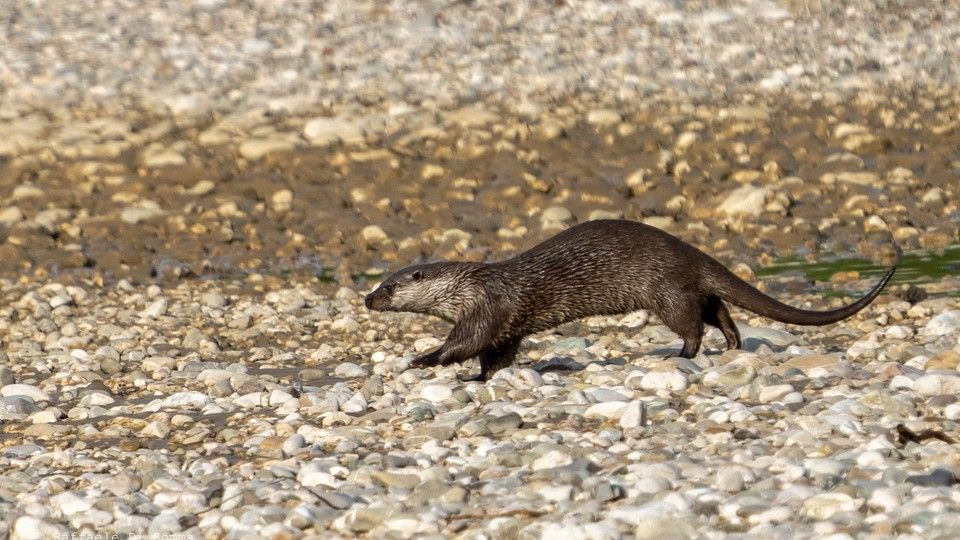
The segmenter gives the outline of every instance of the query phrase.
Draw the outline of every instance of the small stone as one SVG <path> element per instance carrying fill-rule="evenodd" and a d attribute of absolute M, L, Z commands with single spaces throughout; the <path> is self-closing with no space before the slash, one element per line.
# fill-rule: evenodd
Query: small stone
<path fill-rule="evenodd" d="M 950 374 L 944 373 L 928 373 L 923 375 L 914 381 L 912 389 L 919 394 L 928 396 L 951 395 L 957 395 L 960 391 L 960 373 L 955 372 Z"/>
<path fill-rule="evenodd" d="M 370 476 L 374 482 L 385 487 L 394 487 L 404 489 L 412 489 L 416 487 L 420 484 L 420 480 L 419 476 L 412 474 L 401 474 L 382 471 L 373 471 Z"/>
<path fill-rule="evenodd" d="M 290 211 L 292 207 L 293 199 L 293 192 L 288 189 L 284 189 L 274 192 L 271 196 L 271 205 L 274 211 L 282 213 Z"/>
<path fill-rule="evenodd" d="M 928 371 L 940 369 L 951 370 L 957 370 L 960 365 L 960 352 L 952 350 L 947 350 L 936 354 L 928 360 L 924 366 L 924 370 Z"/>
<path fill-rule="evenodd" d="M 187 161 L 184 156 L 172 149 L 165 149 L 152 153 L 143 157 L 143 166 L 150 168 L 160 168 L 186 165 Z"/>
<path fill-rule="evenodd" d="M 329 471 L 329 467 L 319 462 L 312 461 L 303 465 L 297 475 L 298 482 L 305 487 L 325 486 L 332 487 L 336 487 L 340 482 Z"/>
<path fill-rule="evenodd" d="M 740 215 L 753 216 L 758 216 L 764 211 L 767 201 L 772 197 L 773 193 L 769 188 L 746 185 L 732 191 L 717 208 L 717 212 L 723 214 L 730 216 Z"/>
<path fill-rule="evenodd" d="M 647 517 L 638 521 L 633 531 L 633 538 L 636 540 L 660 540 L 664 539 L 681 540 L 698 538 L 697 530 L 692 525 L 689 520 L 677 519 L 667 517 Z"/>
<path fill-rule="evenodd" d="M 159 439 L 165 438 L 170 434 L 171 428 L 167 423 L 159 421 L 154 421 L 147 424 L 141 431 L 141 435 L 148 437 L 161 438 Z"/>
<path fill-rule="evenodd" d="M 724 491 L 732 493 L 741 491 L 744 486 L 744 478 L 740 471 L 735 468 L 730 467 L 726 467 L 720 469 L 716 474 L 714 485 L 718 490 Z"/>
<path fill-rule="evenodd" d="M 45 392 L 33 385 L 25 384 L 8 384 L 0 388 L 0 396 L 6 397 L 21 396 L 27 397 L 31 399 L 35 402 L 50 402 L 51 400 L 50 396 Z"/>
<path fill-rule="evenodd" d="M 306 443 L 303 435 L 299 434 L 295 434 L 286 438 L 283 442 L 281 448 L 284 455 L 289 456 L 295 455 L 300 449 L 304 448 Z"/>
<path fill-rule="evenodd" d="M 361 232 L 361 238 L 366 245 L 380 245 L 389 242 L 389 238 L 382 228 L 376 225 L 370 225 L 363 228 Z"/>
<path fill-rule="evenodd" d="M 534 471 L 563 467 L 573 463 L 573 459 L 569 454 L 556 450 L 552 450 L 532 462 L 531 469 Z"/>
<path fill-rule="evenodd" d="M 148 220 L 163 216 L 165 213 L 162 209 L 154 207 L 128 207 L 121 210 L 120 219 L 126 223 L 135 224 Z"/>
<path fill-rule="evenodd" d="M 588 408 L 584 413 L 584 418 L 615 419 L 619 419 L 627 407 L 627 403 L 623 401 L 610 401 L 595 404 Z"/>
<path fill-rule="evenodd" d="M 365 377 L 369 375 L 369 371 L 366 369 L 352 362 L 343 362 L 338 364 L 334 370 L 335 377 L 350 378 Z"/>
<path fill-rule="evenodd" d="M 618 111 L 611 109 L 596 109 L 590 111 L 587 116 L 587 122 L 593 125 L 600 126 L 607 126 L 616 124 L 622 121 L 622 116 Z"/>
<path fill-rule="evenodd" d="M 546 224 L 565 223 L 571 221 L 573 218 L 573 214 L 567 208 L 560 206 L 551 206 L 543 211 L 541 218 L 542 223 Z"/>
<path fill-rule="evenodd" d="M 779 385 L 775 385 L 763 387 L 759 393 L 759 401 L 762 403 L 769 403 L 781 400 L 787 395 L 793 392 L 794 388 L 788 384 L 783 384 Z"/>
<path fill-rule="evenodd" d="M 448 385 L 436 384 L 431 384 L 425 385 L 421 388 L 420 394 L 423 399 L 436 403 L 442 402 L 451 398 L 453 394 L 452 390 Z"/>
<path fill-rule="evenodd" d="M 620 427 L 624 429 L 638 429 L 643 427 L 644 415 L 644 406 L 642 402 L 638 400 L 630 401 L 622 412 L 619 423 Z"/>
<path fill-rule="evenodd" d="M 101 391 L 90 392 L 80 400 L 80 406 L 107 406 L 115 403 L 115 399 L 111 396 Z"/>
<path fill-rule="evenodd" d="M 342 316 L 337 318 L 331 323 L 330 328 L 333 331 L 343 333 L 354 333 L 360 330 L 360 324 L 353 318 L 349 316 Z"/>
<path fill-rule="evenodd" d="M 497 435 L 518 428 L 522 425 L 522 418 L 516 413 L 511 413 L 496 417 L 487 421 L 486 426 L 492 434 Z"/>
<path fill-rule="evenodd" d="M 359 507 L 350 510 L 343 518 L 344 524 L 352 531 L 358 533 L 363 533 L 371 531 L 383 523 L 388 515 L 380 509 L 374 508 L 365 508 Z"/>
<path fill-rule="evenodd" d="M 340 410 L 349 414 L 358 414 L 366 412 L 368 405 L 365 397 L 361 392 L 357 392 L 349 399 L 340 405 Z"/>
<path fill-rule="evenodd" d="M 82 497 L 71 491 L 66 491 L 53 496 L 50 500 L 53 506 L 59 509 L 61 513 L 67 516 L 81 512 L 85 512 L 91 509 L 94 501 L 89 497 Z"/>
<path fill-rule="evenodd" d="M 644 374 L 640 382 L 641 389 L 654 391 L 665 390 L 675 392 L 679 392 L 685 390 L 689 385 L 687 374 L 675 369 L 665 370 L 658 370 L 656 369 Z"/>
<path fill-rule="evenodd" d="M 11 540 L 31 540 L 39 538 L 51 539 L 66 538 L 70 538 L 70 534 L 76 534 L 76 530 L 70 531 L 67 527 L 33 516 L 26 515 L 15 518 L 17 519 L 13 522 Z"/>
<path fill-rule="evenodd" d="M 465 128 L 471 128 L 482 127 L 494 123 L 499 120 L 499 116 L 475 104 L 446 114 L 445 119 L 450 123 L 456 124 Z"/>
<path fill-rule="evenodd" d="M 148 406 L 146 409 L 151 410 L 158 410 L 162 408 L 183 408 L 185 407 L 200 408 L 208 404 L 212 401 L 210 397 L 200 392 L 192 391 L 185 391 L 173 394 L 160 401 L 158 405 L 152 408 Z"/>
<path fill-rule="evenodd" d="M 216 186 L 212 181 L 204 179 L 199 181 L 193 186 L 185 191 L 185 193 L 190 195 L 197 196 L 202 196 L 211 193 L 215 190 Z"/>
<path fill-rule="evenodd" d="M 895 489 L 887 487 L 882 487 L 872 491 L 868 504 L 869 507 L 878 509 L 884 512 L 890 512 L 901 506 L 902 502 L 901 498 Z"/>
<path fill-rule="evenodd" d="M 950 310 L 942 313 L 932 318 L 925 326 L 923 332 L 928 335 L 948 335 L 955 332 L 960 331 L 960 310 Z"/>
<path fill-rule="evenodd" d="M 442 341 L 434 337 L 424 337 L 416 340 L 413 345 L 414 349 L 417 353 L 423 353 L 435 349 L 441 345 Z"/>
<path fill-rule="evenodd" d="M 812 476 L 839 476 L 848 468 L 840 461 L 832 459 L 820 459 L 812 458 L 804 461 L 804 467 Z"/>
<path fill-rule="evenodd" d="M 870 172 L 842 172 L 835 175 L 828 173 L 821 177 L 821 181 L 825 183 L 831 183 L 838 182 L 864 186 L 875 186 L 879 187 L 880 183 L 880 178 L 876 173 Z"/>
<path fill-rule="evenodd" d="M 421 178 L 425 180 L 429 180 L 429 179 L 443 176 L 445 173 L 445 169 L 441 166 L 434 164 L 426 164 L 423 168 L 421 174 Z"/>
<path fill-rule="evenodd" d="M 21 210 L 14 206 L 0 209 L 0 225 L 9 227 L 16 223 L 23 221 L 25 217 Z"/>
<path fill-rule="evenodd" d="M 790 358 L 779 366 L 778 373 L 783 373 L 791 368 L 803 371 L 806 376 L 813 377 L 824 376 L 834 374 L 839 374 L 839 368 L 842 363 L 841 357 L 836 356 L 817 354 L 805 354 Z"/>
<path fill-rule="evenodd" d="M 803 514 L 811 518 L 825 520 L 829 519 L 835 515 L 842 513 L 857 511 L 863 504 L 863 500 L 855 499 L 844 493 L 832 492 L 815 495 L 803 502 Z"/>
<path fill-rule="evenodd" d="M 168 300 L 162 297 L 156 299 L 152 302 L 140 313 L 141 317 L 152 319 L 162 316 L 167 313 L 168 305 Z"/>
<path fill-rule="evenodd" d="M 268 154 L 280 152 L 288 152 L 296 149 L 296 144 L 292 139 L 276 137 L 277 138 L 254 138 L 245 140 L 239 147 L 240 155 L 245 159 L 252 161 L 260 160 Z"/>
<path fill-rule="evenodd" d="M 305 138 L 314 146 L 327 146 L 339 142 L 347 144 L 355 144 L 364 142 L 364 134 L 357 123 L 343 118 L 332 118 L 321 117 L 310 120 L 305 124 L 303 132 Z"/>
<path fill-rule="evenodd" d="M 718 119 L 731 119 L 743 121 L 752 121 L 765 122 L 769 120 L 770 116 L 768 111 L 764 106 L 742 105 L 719 110 Z"/>
<path fill-rule="evenodd" d="M 780 348 L 784 348 L 796 342 L 797 336 L 782 330 L 766 327 L 756 327 L 741 325 L 737 325 L 742 338 L 744 350 L 755 350 L 760 346 L 765 344 L 771 347 Z"/>
<path fill-rule="evenodd" d="M 881 217 L 873 215 L 864 220 L 864 230 L 868 232 L 882 232 L 889 231 L 889 227 L 885 221 Z"/>
<path fill-rule="evenodd" d="M 222 308 L 226 306 L 228 302 L 226 298 L 221 294 L 217 292 L 208 292 L 201 295 L 199 299 L 200 303 L 207 307 L 216 308 Z"/>

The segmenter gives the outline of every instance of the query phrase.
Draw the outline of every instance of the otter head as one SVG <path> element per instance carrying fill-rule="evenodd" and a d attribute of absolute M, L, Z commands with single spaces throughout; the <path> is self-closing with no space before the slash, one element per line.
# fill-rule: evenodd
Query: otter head
<path fill-rule="evenodd" d="M 473 269 L 482 266 L 475 263 L 441 262 L 409 266 L 390 275 L 372 293 L 368 294 L 364 302 L 368 308 L 377 311 L 407 311 L 413 313 L 424 313 L 452 321 L 459 317 L 474 289 Z"/>
<path fill-rule="evenodd" d="M 433 263 L 407 267 L 387 277 L 378 287 L 365 298 L 365 304 L 367 308 L 378 311 L 400 311 L 433 314 L 444 317 L 450 310 L 448 305 L 455 295 L 456 281 L 455 263 Z"/>

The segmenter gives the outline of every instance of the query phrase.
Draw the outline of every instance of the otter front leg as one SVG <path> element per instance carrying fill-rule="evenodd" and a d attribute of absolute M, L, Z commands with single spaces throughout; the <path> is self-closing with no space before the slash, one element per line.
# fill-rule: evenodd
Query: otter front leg
<path fill-rule="evenodd" d="M 488 347 L 495 338 L 500 326 L 498 322 L 475 316 L 466 316 L 456 323 L 443 345 L 437 349 L 421 356 L 411 362 L 410 367 L 416 368 L 459 363 L 475 356 Z"/>

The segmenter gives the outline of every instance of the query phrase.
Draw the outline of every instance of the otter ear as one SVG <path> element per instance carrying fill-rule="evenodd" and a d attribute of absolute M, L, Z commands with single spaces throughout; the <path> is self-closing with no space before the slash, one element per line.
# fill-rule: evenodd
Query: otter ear
<path fill-rule="evenodd" d="M 415 281 L 419 281 L 422 279 L 423 275 L 421 270 L 417 270 L 413 272 L 411 278 Z"/>

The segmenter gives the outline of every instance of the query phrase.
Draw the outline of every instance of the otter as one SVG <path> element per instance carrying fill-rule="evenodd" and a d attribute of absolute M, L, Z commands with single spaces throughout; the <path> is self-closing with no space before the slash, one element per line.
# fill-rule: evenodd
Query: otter
<path fill-rule="evenodd" d="M 442 346 L 411 361 L 410 367 L 448 365 L 479 356 L 481 373 L 461 380 L 487 380 L 498 370 L 511 365 L 524 337 L 586 316 L 626 314 L 641 309 L 649 310 L 684 341 L 678 356 L 692 358 L 699 352 L 705 324 L 720 328 L 729 349 L 740 349 L 741 338 L 725 302 L 781 322 L 800 325 L 825 325 L 848 318 L 869 305 L 893 276 L 897 262 L 865 296 L 844 307 L 827 311 L 812 311 L 792 307 L 760 292 L 704 252 L 662 230 L 629 220 L 596 220 L 573 226 L 513 258 L 493 263 L 461 262 L 439 262 L 410 266 L 392 274 L 364 299 L 370 310 L 411 312 L 432 315 L 453 323 L 452 330 Z"/>

